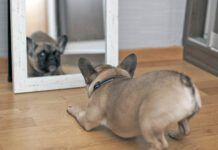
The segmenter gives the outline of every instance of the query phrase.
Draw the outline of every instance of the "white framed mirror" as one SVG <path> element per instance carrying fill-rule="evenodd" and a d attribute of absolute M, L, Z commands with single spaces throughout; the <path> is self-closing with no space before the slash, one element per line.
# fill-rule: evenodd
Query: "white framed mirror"
<path fill-rule="evenodd" d="M 77 62 L 80 57 L 89 58 L 96 65 L 104 63 L 116 66 L 118 63 L 118 0 L 36 0 L 13 0 L 11 3 L 11 22 L 12 44 L 13 80 L 13 88 L 15 93 L 34 92 L 39 91 L 63 89 L 70 88 L 83 87 L 85 84 L 84 80 L 77 66 Z"/>

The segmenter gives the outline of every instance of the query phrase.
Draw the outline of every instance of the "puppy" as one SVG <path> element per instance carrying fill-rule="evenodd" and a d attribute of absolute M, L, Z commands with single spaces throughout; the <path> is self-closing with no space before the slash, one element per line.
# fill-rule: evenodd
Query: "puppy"
<path fill-rule="evenodd" d="M 149 150 L 161 150 L 168 147 L 168 143 L 165 137 L 165 132 L 171 124 L 176 123 L 178 124 L 178 130 L 173 130 L 168 133 L 170 137 L 178 140 L 189 134 L 190 130 L 188 124 L 189 119 L 193 117 L 201 108 L 201 101 L 198 90 L 189 77 L 181 73 L 173 71 L 158 71 L 147 73 L 138 78 L 133 78 L 134 72 L 136 68 L 137 60 L 136 55 L 132 54 L 123 60 L 118 67 L 113 67 L 109 65 L 101 65 L 94 68 L 90 62 L 86 59 L 82 58 L 79 61 L 79 67 L 87 85 L 88 96 L 90 100 L 86 109 L 82 110 L 79 106 L 69 106 L 67 112 L 74 117 L 75 117 L 78 122 L 85 130 L 89 131 L 101 125 L 103 125 L 113 131 L 117 135 L 124 138 L 128 138 L 143 135 L 144 139 L 149 143 Z"/>
<path fill-rule="evenodd" d="M 45 33 L 41 32 L 36 32 L 31 35 L 31 37 L 27 37 L 27 45 L 28 65 L 28 75 L 32 77 L 58 75 L 64 74 L 62 71 L 60 66 L 61 62 L 61 56 L 63 53 L 67 44 L 68 39 L 66 35 L 61 36 L 58 40 L 59 41 L 56 41 L 50 37 L 50 36 Z"/>

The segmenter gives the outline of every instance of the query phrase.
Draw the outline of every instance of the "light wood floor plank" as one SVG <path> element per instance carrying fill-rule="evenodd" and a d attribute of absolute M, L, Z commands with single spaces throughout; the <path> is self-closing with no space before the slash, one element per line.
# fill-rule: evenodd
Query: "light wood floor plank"
<path fill-rule="evenodd" d="M 140 137 L 127 140 L 119 138 L 105 128 L 100 128 L 91 132 L 86 132 L 79 126 L 75 120 L 66 113 L 67 106 L 71 104 L 79 104 L 84 107 L 85 107 L 88 101 L 86 91 L 85 89 L 74 89 L 62 90 L 14 95 L 11 90 L 12 89 L 12 85 L 6 81 L 7 76 L 4 72 L 0 76 L 0 150 L 81 150 L 144 150 L 147 146 L 144 140 Z M 186 62 L 179 60 L 159 60 L 155 61 L 139 63 L 136 73 L 136 77 L 144 73 L 157 70 L 170 69 L 176 70 L 184 73 L 190 75 L 200 90 L 202 95 L 203 107 L 201 111 L 190 123 L 192 131 L 191 135 L 179 142 L 169 139 L 170 150 L 217 150 L 218 144 L 218 78 Z"/>

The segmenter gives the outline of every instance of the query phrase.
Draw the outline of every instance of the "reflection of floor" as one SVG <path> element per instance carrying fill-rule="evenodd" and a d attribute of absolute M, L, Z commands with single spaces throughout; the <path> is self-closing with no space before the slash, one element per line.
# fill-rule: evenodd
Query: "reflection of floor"
<path fill-rule="evenodd" d="M 44 92 L 24 94 L 14 95 L 12 92 L 12 85 L 7 82 L 7 74 L 1 72 L 0 77 L 0 149 L 7 150 L 31 150 L 52 149 L 93 150 L 139 150 L 146 149 L 145 141 L 140 138 L 135 138 L 127 140 L 121 139 L 115 136 L 110 131 L 100 128 L 91 132 L 84 131 L 73 118 L 68 115 L 65 111 L 68 105 L 78 105 L 85 106 L 88 102 L 86 91 L 85 89 L 78 89 L 60 90 L 48 92 Z M 170 146 L 170 150 L 217 150 L 218 144 L 217 132 L 218 126 L 218 121 L 217 117 L 218 111 L 218 78 L 186 62 L 179 60 L 172 61 L 162 61 L 139 63 L 136 73 L 136 77 L 146 72 L 164 69 L 171 69 L 180 71 L 189 75 L 193 78 L 193 80 L 200 89 L 203 102 L 203 107 L 201 111 L 190 123 L 192 131 L 190 136 L 187 137 L 183 140 L 178 142 L 168 139 Z"/>
<path fill-rule="evenodd" d="M 86 58 L 90 60 L 94 66 L 99 65 L 97 64 L 101 64 L 105 62 L 105 59 L 104 54 L 94 54 L 90 55 L 66 55 L 62 56 L 62 70 L 67 74 L 78 73 L 80 72 L 78 66 L 78 61 L 80 57 L 82 57 Z"/>
<path fill-rule="evenodd" d="M 80 72 L 79 68 L 75 65 L 72 66 L 68 65 L 63 65 L 62 67 L 62 71 L 66 74 L 70 74 L 79 73 Z"/>

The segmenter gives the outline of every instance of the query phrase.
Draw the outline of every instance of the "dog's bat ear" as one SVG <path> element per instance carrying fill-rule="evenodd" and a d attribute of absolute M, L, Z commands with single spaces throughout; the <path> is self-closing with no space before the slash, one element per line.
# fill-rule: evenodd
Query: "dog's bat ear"
<path fill-rule="evenodd" d="M 90 84 L 96 77 L 97 73 L 96 71 L 89 60 L 85 58 L 80 58 L 78 62 L 78 65 L 81 72 L 85 80 L 86 84 Z"/>
<path fill-rule="evenodd" d="M 35 49 L 37 46 L 37 44 L 33 41 L 34 40 L 28 37 L 26 38 L 27 44 L 27 51 L 28 55 L 32 57 L 34 53 Z"/>
<path fill-rule="evenodd" d="M 129 55 L 122 61 L 118 67 L 119 68 L 121 68 L 127 71 L 128 71 L 132 78 L 134 75 L 134 73 L 136 69 L 137 63 L 137 56 L 135 54 L 131 54 Z"/>
<path fill-rule="evenodd" d="M 59 49 L 62 55 L 64 51 L 68 41 L 68 37 L 65 35 L 63 35 L 58 38 L 58 43 Z"/>

